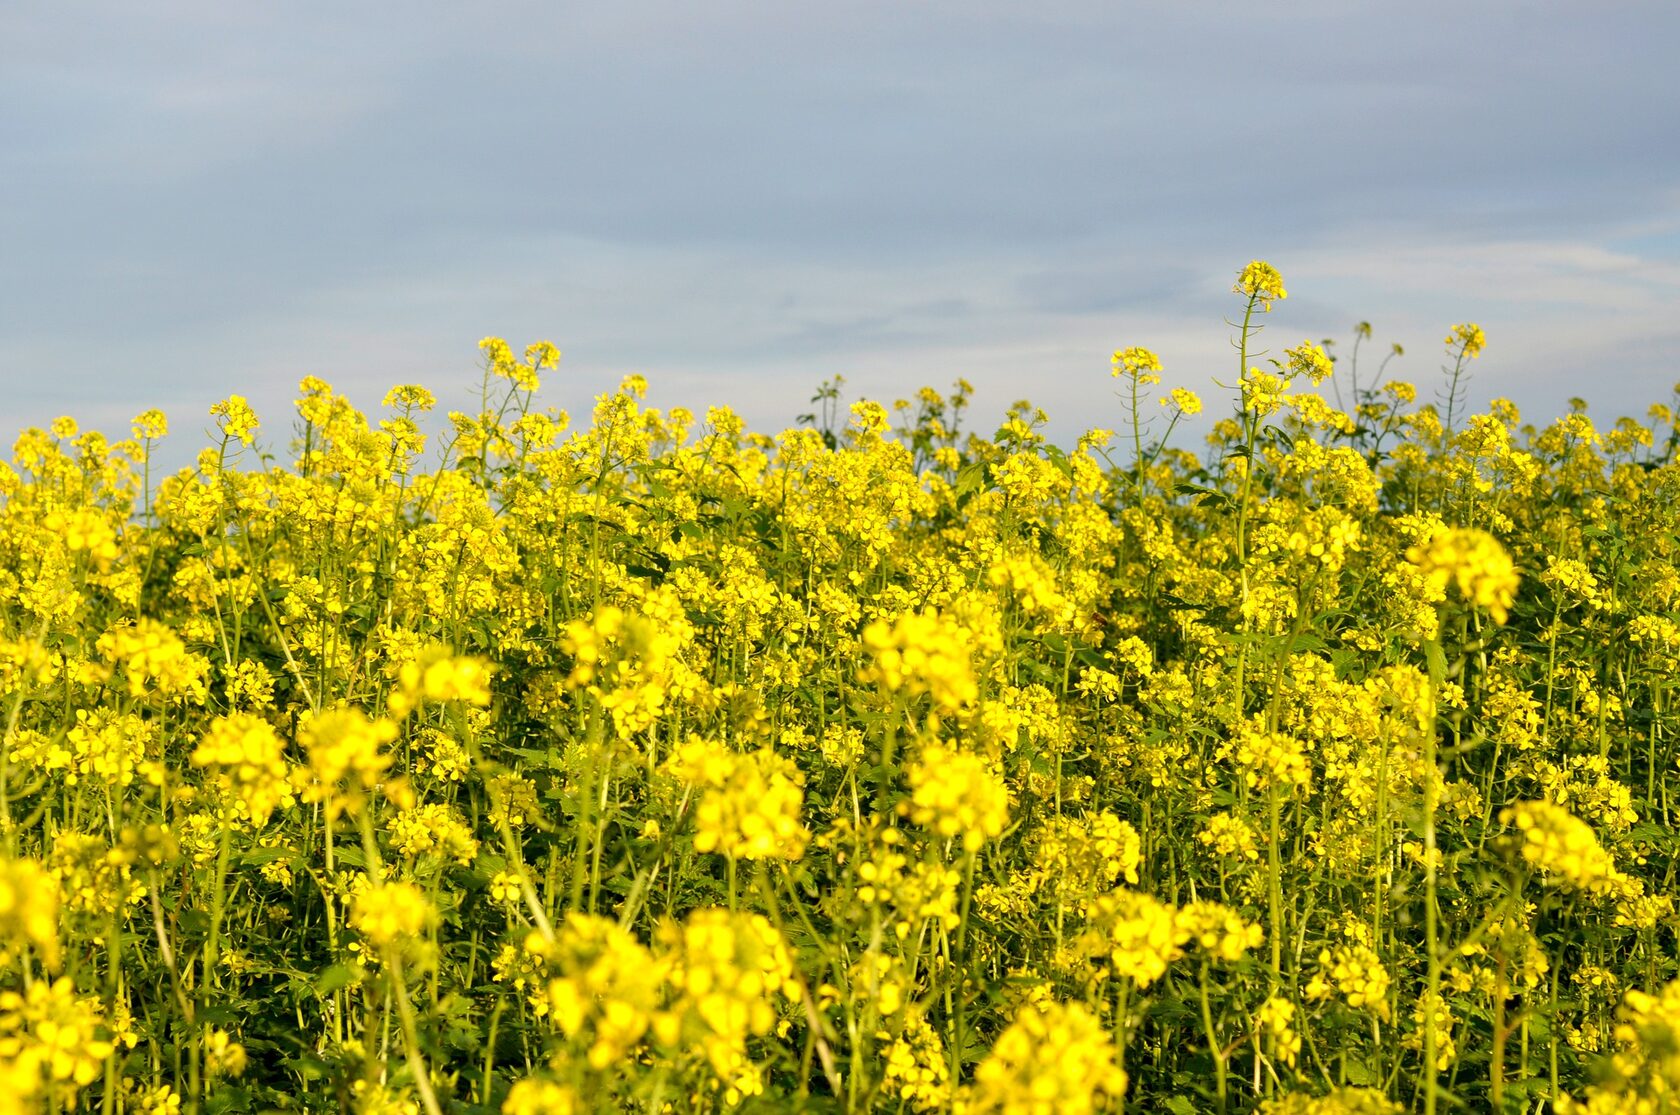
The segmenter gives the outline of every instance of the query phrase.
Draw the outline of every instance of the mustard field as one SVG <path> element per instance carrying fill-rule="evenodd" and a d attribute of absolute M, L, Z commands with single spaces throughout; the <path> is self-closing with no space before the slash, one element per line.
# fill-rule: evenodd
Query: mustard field
<path fill-rule="evenodd" d="M 1510 402 L 1467 408 L 1483 330 L 1456 324 L 1416 385 L 1395 379 L 1366 324 L 1345 344 L 1290 343 L 1283 278 L 1256 260 L 1233 288 L 1230 384 L 1204 400 L 1145 347 L 1115 353 L 1111 425 L 1058 448 L 1029 403 L 975 430 L 967 384 L 885 406 L 822 387 L 806 420 L 775 437 L 749 432 L 731 410 L 651 409 L 635 376 L 576 421 L 538 401 L 540 380 L 563 376 L 554 345 L 483 341 L 480 406 L 442 418 L 424 387 L 397 386 L 366 416 L 317 378 L 303 380 L 294 415 L 257 415 L 235 394 L 212 410 L 215 435 L 190 468 L 166 475 L 148 465 L 170 423 L 150 410 L 117 442 L 66 419 L 20 434 L 0 485 L 0 1112 L 482 1112 L 1145 1113 L 1666 1112 L 1680 1109 L 1680 962 L 1675 904 L 1680 767 L 1680 419 L 1671 403 L 1605 424 L 1585 409 L 1528 425 Z M 1203 410 L 1217 421 L 1204 445 L 1180 421 Z"/>

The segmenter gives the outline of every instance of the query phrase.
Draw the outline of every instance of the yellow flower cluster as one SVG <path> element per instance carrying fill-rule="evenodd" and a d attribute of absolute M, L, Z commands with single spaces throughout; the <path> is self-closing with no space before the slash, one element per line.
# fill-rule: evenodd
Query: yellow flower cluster
<path fill-rule="evenodd" d="M 778 1000 L 799 998 L 792 957 L 777 931 L 763 916 L 719 910 L 698 910 L 680 926 L 667 926 L 663 935 L 671 967 L 669 980 L 679 997 L 671 1009 L 656 1020 L 658 1039 L 669 1047 L 692 1042 L 700 1050 L 732 1102 L 763 1091 L 762 1074 L 749 1057 L 748 1040 L 769 1033 L 775 1022 Z"/>
<path fill-rule="evenodd" d="M 1372 948 L 1363 944 L 1351 944 L 1321 951 L 1318 960 L 1318 971 L 1305 986 L 1304 993 L 1309 1000 L 1321 1000 L 1338 993 L 1350 1007 L 1366 1009 L 1384 1021 L 1390 1017 L 1389 996 L 1391 981 L 1388 971 Z"/>
<path fill-rule="evenodd" d="M 401 880 L 377 884 L 369 883 L 356 892 L 352 903 L 350 922 L 359 933 L 378 949 L 404 948 L 419 940 L 437 920 L 437 911 L 422 889 L 412 883 Z"/>
<path fill-rule="evenodd" d="M 527 1078 L 516 1082 L 509 1090 L 501 1108 L 502 1115 L 584 1115 L 589 1109 L 574 1089 L 567 1085 L 538 1078 Z"/>
<path fill-rule="evenodd" d="M 481 706 L 490 703 L 489 666 L 482 659 L 454 656 L 445 648 L 432 648 L 419 657 L 404 663 L 397 673 L 398 684 L 387 699 L 392 715 L 399 718 L 406 716 L 423 702 L 445 702 L 458 701 Z"/>
<path fill-rule="evenodd" d="M 1064 817 L 1052 819 L 1040 836 L 1036 860 L 1040 888 L 1047 887 L 1060 897 L 1091 895 L 1106 890 L 1121 878 L 1133 885 L 1138 884 L 1141 859 L 1141 839 L 1134 826 L 1109 813 L 1098 813 L 1087 817 Z"/>
<path fill-rule="evenodd" d="M 57 880 L 37 863 L 27 859 L 0 859 L 0 970 L 9 967 L 17 960 L 17 950 L 31 948 L 47 968 L 56 971 L 60 965 L 59 915 L 60 899 Z"/>
<path fill-rule="evenodd" d="M 392 818 L 389 829 L 392 847 L 403 856 L 412 857 L 431 855 L 453 860 L 462 867 L 472 863 L 478 853 L 479 843 L 473 834 L 473 829 L 458 813 L 445 803 L 429 802 L 404 811 Z"/>
<path fill-rule="evenodd" d="M 236 440 L 248 446 L 254 444 L 254 435 L 259 426 L 258 418 L 243 396 L 233 395 L 211 407 L 211 415 L 217 419 L 218 427 L 226 439 Z"/>
<path fill-rule="evenodd" d="M 1436 594 L 1443 594 L 1449 586 L 1455 586 L 1462 597 L 1473 606 L 1487 610 L 1496 622 L 1502 624 L 1507 621 L 1520 581 L 1509 553 L 1493 536 L 1479 529 L 1460 528 L 1439 531 L 1426 542 L 1411 547 L 1407 552 L 1407 560 L 1416 566 Z"/>
<path fill-rule="evenodd" d="M 153 693 L 163 697 L 202 702 L 206 696 L 205 677 L 209 663 L 200 655 L 189 653 L 182 639 L 167 626 L 154 620 L 142 619 L 136 623 L 119 625 L 102 634 L 97 641 L 97 648 L 106 661 L 122 667 L 130 695 L 137 698 Z"/>
<path fill-rule="evenodd" d="M 1287 295 L 1281 276 L 1275 268 L 1265 261 L 1253 260 L 1242 269 L 1232 292 L 1251 298 L 1263 309 L 1268 309 L 1272 301 L 1286 299 Z"/>
<path fill-rule="evenodd" d="M 1266 1048 L 1270 1056 L 1291 1067 L 1297 1063 L 1302 1046 L 1302 1039 L 1295 1027 L 1297 1009 L 1295 1003 L 1288 999 L 1274 995 L 1267 998 L 1256 1012 L 1254 1018 L 1257 1032 L 1264 1037 Z"/>
<path fill-rule="evenodd" d="M 1563 807 L 1544 801 L 1517 802 L 1500 813 L 1501 822 L 1516 827 L 1521 836 L 1520 852 L 1526 862 L 1560 885 L 1595 894 L 1618 893 L 1624 889 L 1625 879 L 1590 827 Z"/>
<path fill-rule="evenodd" d="M 327 710 L 308 719 L 300 736 L 309 757 L 309 774 L 313 781 L 306 784 L 306 799 L 326 801 L 334 813 L 358 803 L 362 792 L 378 785 L 391 760 L 386 748 L 398 735 L 398 726 L 386 718 L 371 719 L 360 708 L 346 707 Z"/>
<path fill-rule="evenodd" d="M 1105 1109 L 1109 1101 L 1121 1098 L 1127 1089 L 1127 1074 L 1118 1067 L 1114 1042 L 1101 1022 L 1078 1003 L 1048 1002 L 1041 1008 L 1028 1006 L 1019 1013 L 975 1071 L 973 1083 L 960 1100 L 957 1109 L 968 1115 L 1083 1115 Z"/>
<path fill-rule="evenodd" d="M 1636 989 L 1628 990 L 1618 1011 L 1614 1034 L 1616 1049 L 1608 1061 L 1603 1078 L 1587 1088 L 1582 1100 L 1562 1096 L 1557 1107 L 1561 1115 L 1661 1115 L 1680 1105 L 1680 982 L 1669 983 L 1654 994 Z"/>
<path fill-rule="evenodd" d="M 1094 898 L 1087 911 L 1088 928 L 1081 943 L 1086 954 L 1107 965 L 1114 974 L 1130 980 L 1139 987 L 1147 987 L 1166 974 L 1169 964 L 1183 956 L 1182 948 L 1186 935 L 1173 908 L 1148 895 L 1127 889 Z"/>
<path fill-rule="evenodd" d="M 550 945 L 536 935 L 527 947 L 535 946 L 561 974 L 546 985 L 546 1005 L 556 1022 L 570 1038 L 588 1035 L 587 1061 L 600 1070 L 631 1055 L 660 1014 L 664 968 L 635 937 L 612 920 L 575 912 L 568 915 Z"/>
<path fill-rule="evenodd" d="M 1251 787 L 1268 790 L 1275 789 L 1287 790 L 1309 787 L 1311 780 L 1311 768 L 1308 762 L 1304 741 L 1294 736 L 1278 732 L 1269 732 L 1251 724 L 1240 730 L 1233 752 L 1234 760 L 1246 783 Z"/>
<path fill-rule="evenodd" d="M 103 1020 L 97 1001 L 78 995 L 70 979 L 62 977 L 53 981 L 37 980 L 24 992 L 0 991 L 0 1081 L 5 1084 L 9 1101 L 20 1103 L 19 1110 L 68 1110 L 74 1106 L 78 1092 L 98 1079 L 114 1047 L 102 1034 Z"/>
<path fill-rule="evenodd" d="M 1466 358 L 1475 358 L 1485 349 L 1486 337 L 1480 326 L 1473 323 L 1462 323 L 1454 326 L 1443 342 L 1450 349 L 1459 349 Z"/>
<path fill-rule="evenodd" d="M 861 673 L 861 681 L 878 683 L 884 690 L 896 692 L 902 690 L 914 695 L 929 694 L 938 709 L 955 713 L 976 700 L 978 691 L 969 655 L 970 634 L 959 622 L 935 610 L 903 613 L 891 621 L 879 618 L 868 625 L 861 636 L 863 647 L 873 660 Z"/>
<path fill-rule="evenodd" d="M 1197 900 L 1179 909 L 1175 919 L 1178 932 L 1186 941 L 1195 945 L 1211 958 L 1227 962 L 1239 961 L 1248 950 L 1259 947 L 1265 937 L 1260 926 L 1246 920 L 1236 911 L 1222 904 L 1206 900 Z"/>
<path fill-rule="evenodd" d="M 216 773 L 229 807 L 237 815 L 259 826 L 265 824 L 275 809 L 288 806 L 295 800 L 289 768 L 284 758 L 284 744 L 270 724 L 253 713 L 236 713 L 215 719 L 190 757 L 193 766 L 209 768 Z"/>
<path fill-rule="evenodd" d="M 1161 381 L 1158 374 L 1163 368 L 1158 356 L 1149 349 L 1140 347 L 1132 347 L 1116 351 L 1112 358 L 1112 374 L 1116 379 L 1123 376 L 1134 378 L 1141 384 L 1157 384 Z"/>
<path fill-rule="evenodd" d="M 910 803 L 910 819 L 943 837 L 957 838 L 969 853 L 977 852 L 989 840 L 999 837 L 1009 821 L 1009 790 L 985 758 L 932 743 L 922 747 L 918 759 L 910 765 L 908 776 L 912 791 Z"/>
<path fill-rule="evenodd" d="M 669 760 L 669 769 L 678 779 L 702 792 L 695 810 L 695 850 L 744 859 L 799 859 L 811 835 L 801 821 L 803 776 L 792 762 L 766 749 L 742 756 L 722 745 L 694 737 L 681 746 Z"/>

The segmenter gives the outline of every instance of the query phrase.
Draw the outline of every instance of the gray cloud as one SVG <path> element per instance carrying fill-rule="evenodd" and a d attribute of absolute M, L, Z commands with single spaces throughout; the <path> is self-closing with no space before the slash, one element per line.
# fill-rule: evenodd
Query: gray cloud
<path fill-rule="evenodd" d="M 1064 435 L 1106 413 L 1110 348 L 1150 343 L 1193 385 L 1230 372 L 1223 325 L 1231 273 L 1255 255 L 1279 264 L 1293 291 L 1274 319 L 1277 334 L 1342 335 L 1366 317 L 1405 342 L 1418 378 L 1432 376 L 1437 340 L 1454 320 L 1481 319 L 1491 338 L 1476 389 L 1515 396 L 1534 415 L 1582 392 L 1629 410 L 1667 392 L 1680 250 L 1680 125 L 1664 50 L 1680 36 L 1680 10 L 1668 3 L 1459 5 L 1138 3 L 768 5 L 651 3 L 577 12 L 560 5 L 124 5 L 105 3 L 12 3 L 0 15 L 8 63 L 0 72 L 0 377 L 12 426 L 69 411 L 114 427 L 147 404 L 178 405 L 185 430 L 213 399 L 238 389 L 278 415 L 301 374 L 323 374 L 371 405 L 390 382 L 468 383 L 479 335 L 552 336 L 568 353 L 558 387 L 574 410 L 626 371 L 645 371 L 668 402 L 733 402 L 763 426 L 790 421 L 820 378 L 847 373 L 858 390 L 891 392 L 968 373 L 993 409 L 1024 393 L 1066 412 Z M 1618 372 L 1585 380 L 1581 369 L 1607 360 Z"/>

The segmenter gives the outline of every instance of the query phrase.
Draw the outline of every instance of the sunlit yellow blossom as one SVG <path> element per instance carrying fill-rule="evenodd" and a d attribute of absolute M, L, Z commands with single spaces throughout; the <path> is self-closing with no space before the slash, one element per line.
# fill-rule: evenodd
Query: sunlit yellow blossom
<path fill-rule="evenodd" d="M 365 885 L 354 897 L 350 918 L 351 924 L 371 943 L 380 949 L 407 944 L 421 937 L 436 922 L 437 912 L 422 890 L 414 884 L 404 881 Z"/>
<path fill-rule="evenodd" d="M 1190 944 L 1194 944 L 1211 958 L 1228 962 L 1239 960 L 1247 950 L 1260 946 L 1264 934 L 1258 925 L 1246 920 L 1229 907 L 1216 902 L 1200 900 L 1180 908 L 1176 915 L 1177 928 Z"/>
<path fill-rule="evenodd" d="M 38 1096 L 49 1101 L 53 1110 L 70 1109 L 78 1090 L 94 1082 L 103 1070 L 105 1058 L 113 1053 L 113 1043 L 99 1035 L 103 1027 L 98 1001 L 78 995 L 70 979 L 62 977 L 55 980 L 37 979 L 22 992 L 8 991 L 0 994 L 0 1067 L 9 1086 L 24 1096 Z"/>
<path fill-rule="evenodd" d="M 1623 878 L 1589 826 L 1562 807 L 1544 801 L 1524 801 L 1501 811 L 1500 820 L 1517 828 L 1522 837 L 1521 854 L 1527 862 L 1561 885 L 1596 893 L 1618 890 Z"/>
<path fill-rule="evenodd" d="M 1303 741 L 1289 734 L 1264 731 L 1249 724 L 1239 734 L 1234 750 L 1235 761 L 1249 786 L 1263 789 L 1305 787 L 1311 783 L 1311 772 Z"/>
<path fill-rule="evenodd" d="M 642 1039 L 661 1011 L 661 984 L 666 974 L 664 961 L 656 961 L 647 948 L 613 920 L 573 912 L 558 929 L 554 943 L 544 951 L 559 974 L 544 988 L 547 1009 L 568 1036 L 589 1038 L 588 1061 L 594 1068 L 603 1069 L 627 1056 Z"/>
<path fill-rule="evenodd" d="M 774 1024 L 776 1001 L 798 995 L 791 956 L 777 931 L 762 916 L 718 910 L 697 910 L 681 926 L 667 925 L 662 936 L 671 965 L 669 981 L 679 994 L 675 1007 L 655 1020 L 655 1031 L 662 1045 L 695 1042 L 720 1084 L 739 1096 L 757 1095 L 763 1088 L 763 1077 L 750 1055 L 748 1040 L 768 1034 Z"/>
<path fill-rule="evenodd" d="M 1185 416 L 1193 416 L 1200 413 L 1203 406 L 1202 401 L 1196 393 L 1186 388 L 1176 387 L 1170 390 L 1168 394 L 1160 400 L 1160 405 L 1169 406 Z"/>
<path fill-rule="evenodd" d="M 1126 376 L 1134 379 L 1140 384 L 1155 384 L 1161 382 L 1158 374 L 1162 369 L 1161 361 L 1155 353 L 1146 348 L 1134 347 L 1115 351 L 1112 360 L 1112 376 L 1117 377 Z"/>
<path fill-rule="evenodd" d="M 969 852 L 978 851 L 987 840 L 999 836 L 1008 822 L 1009 796 L 1007 787 L 982 756 L 951 750 L 937 743 L 923 747 L 919 757 L 909 768 L 909 781 L 912 788 L 911 820 L 945 837 L 958 837 Z"/>
<path fill-rule="evenodd" d="M 1146 987 L 1163 976 L 1171 963 L 1183 955 L 1182 946 L 1187 936 L 1173 908 L 1147 895 L 1132 891 L 1122 890 L 1094 899 L 1088 909 L 1089 927 L 1082 944 L 1088 955 L 1110 965 L 1115 974 L 1129 978 L 1140 987 Z"/>
<path fill-rule="evenodd" d="M 382 405 L 388 407 L 396 407 L 421 411 L 430 411 L 436 404 L 435 396 L 423 386 L 409 384 L 392 387 L 383 398 Z"/>
<path fill-rule="evenodd" d="M 931 610 L 902 614 L 890 622 L 883 619 L 872 622 L 862 634 L 863 646 L 873 656 L 874 665 L 861 673 L 865 681 L 876 681 L 889 691 L 904 689 L 913 694 L 929 693 L 939 707 L 954 711 L 974 701 L 978 692 L 973 676 L 968 646 L 969 636 L 955 620 Z"/>
<path fill-rule="evenodd" d="M 1281 276 L 1275 268 L 1265 261 L 1253 260 L 1240 273 L 1232 292 L 1254 298 L 1260 309 L 1268 309 L 1272 300 L 1280 300 L 1287 297 Z"/>
<path fill-rule="evenodd" d="M 218 427 L 226 438 L 239 441 L 246 445 L 254 445 L 254 434 L 259 425 L 257 417 L 243 396 L 233 395 L 211 407 L 210 414 L 217 418 Z"/>
<path fill-rule="evenodd" d="M 510 1088 L 501 1108 L 502 1115 L 583 1115 L 588 1109 L 572 1088 L 563 1084 L 537 1078 L 527 1078 L 517 1082 Z"/>
<path fill-rule="evenodd" d="M 1388 972 L 1374 951 L 1367 946 L 1355 944 L 1321 951 L 1318 960 L 1318 971 L 1305 986 L 1304 993 L 1309 1000 L 1319 1000 L 1338 993 L 1350 1007 L 1367 1009 L 1385 1021 L 1390 1013 L 1388 995 L 1390 984 Z"/>
<path fill-rule="evenodd" d="M 132 432 L 135 439 L 143 441 L 159 439 L 167 435 L 168 431 L 167 419 L 163 411 L 153 408 L 145 411 L 134 418 L 132 424 Z"/>
<path fill-rule="evenodd" d="M 206 693 L 205 680 L 208 664 L 204 659 L 187 651 L 184 642 L 169 627 L 154 620 L 144 619 L 136 623 L 116 626 L 100 636 L 97 645 L 105 660 L 122 667 L 131 697 L 140 697 L 152 691 L 167 697 L 180 696 L 202 701 Z"/>
<path fill-rule="evenodd" d="M 694 843 L 695 850 L 748 859 L 776 858 L 799 859 L 810 836 L 800 821 L 803 777 L 795 765 L 767 750 L 743 756 L 696 738 L 681 746 L 670 762 L 673 774 L 702 791 L 695 813 L 696 833 Z"/>
<path fill-rule="evenodd" d="M 1483 351 L 1486 341 L 1485 335 L 1481 327 L 1473 323 L 1464 323 L 1453 326 L 1452 330 L 1445 339 L 1444 344 L 1450 349 L 1461 350 L 1464 356 L 1470 358 L 1476 357 Z"/>
<path fill-rule="evenodd" d="M 397 735 L 397 726 L 387 718 L 371 719 L 358 708 L 328 709 L 308 719 L 299 735 L 309 757 L 309 767 L 315 783 L 306 791 L 310 799 L 341 802 L 340 791 L 346 788 L 353 793 L 375 787 L 391 761 L 385 748 Z"/>
<path fill-rule="evenodd" d="M 1306 374 L 1315 386 L 1331 375 L 1334 369 L 1331 359 L 1321 346 L 1305 341 L 1299 346 L 1285 350 L 1290 375 Z"/>
<path fill-rule="evenodd" d="M 1042 1008 L 1026 1007 L 1000 1036 L 975 1071 L 974 1079 L 960 1107 L 965 1112 L 1004 1115 L 1081 1115 L 1105 1109 L 1107 1102 L 1125 1094 L 1128 1077 L 1118 1066 L 1116 1049 L 1107 1029 L 1080 1004 L 1050 1002 Z"/>
<path fill-rule="evenodd" d="M 418 658 L 404 663 L 397 672 L 398 684 L 389 697 L 388 703 L 393 715 L 403 717 L 424 701 L 438 702 L 463 701 L 470 704 L 485 705 L 490 703 L 489 666 L 480 658 L 452 656 L 446 648 L 431 648 Z"/>
<path fill-rule="evenodd" d="M 204 1035 L 206 1071 L 212 1076 L 238 1077 L 243 1075 L 247 1066 L 247 1054 L 243 1045 L 233 1040 L 228 1032 L 214 1028 Z"/>
<path fill-rule="evenodd" d="M 274 810 L 293 802 L 293 790 L 284 756 L 284 744 L 268 721 L 249 713 L 234 713 L 213 722 L 191 755 L 193 766 L 211 768 L 245 815 L 258 825 L 263 824 Z"/>
<path fill-rule="evenodd" d="M 1297 1008 L 1291 1000 L 1273 995 L 1268 998 L 1255 1013 L 1255 1023 L 1260 1033 L 1264 1035 L 1271 1056 L 1289 1066 L 1295 1066 L 1302 1047 L 1302 1038 L 1293 1025 Z"/>
<path fill-rule="evenodd" d="M 16 958 L 14 950 L 28 946 L 48 969 L 56 971 L 59 967 L 60 949 L 58 922 L 60 899 L 57 881 L 35 861 L 24 859 L 14 860 L 0 859 L 0 969 L 9 966 Z"/>
<path fill-rule="evenodd" d="M 1480 529 L 1458 528 L 1440 531 L 1423 544 L 1414 545 L 1407 552 L 1407 560 L 1419 568 L 1425 578 L 1440 591 L 1454 584 L 1463 598 L 1474 606 L 1486 609 L 1497 623 L 1506 623 L 1520 581 L 1509 554 L 1495 538 Z"/>

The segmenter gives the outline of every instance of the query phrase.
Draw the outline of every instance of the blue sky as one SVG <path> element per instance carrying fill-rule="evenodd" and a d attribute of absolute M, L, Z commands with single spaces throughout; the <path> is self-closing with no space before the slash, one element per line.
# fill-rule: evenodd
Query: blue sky
<path fill-rule="evenodd" d="M 1680 4 L 1037 2 L 599 4 L 11 2 L 0 8 L 0 434 L 65 413 L 115 432 L 147 405 L 167 409 L 183 456 L 196 446 L 209 404 L 232 391 L 249 396 L 279 440 L 299 377 L 316 373 L 369 407 L 395 382 L 422 382 L 456 405 L 476 382 L 478 338 L 553 339 L 566 354 L 543 397 L 578 414 L 629 371 L 648 375 L 655 404 L 733 403 L 759 429 L 789 425 L 821 379 L 843 373 L 850 394 L 891 398 L 967 376 L 986 422 L 1020 396 L 1046 407 L 1058 437 L 1121 422 L 1107 366 L 1113 348 L 1146 344 L 1164 357 L 1168 383 L 1210 392 L 1237 367 L 1227 344 L 1233 274 L 1255 256 L 1276 264 L 1292 293 L 1271 315 L 1269 343 L 1348 336 L 1360 319 L 1408 349 L 1396 372 L 1431 387 L 1439 376 L 1441 338 L 1455 321 L 1480 321 L 1490 340 L 1471 387 L 1473 402 L 1504 394 L 1544 421 L 1582 394 L 1605 419 L 1667 397 L 1680 363 L 1680 107 L 1668 55 L 1680 40 Z"/>

